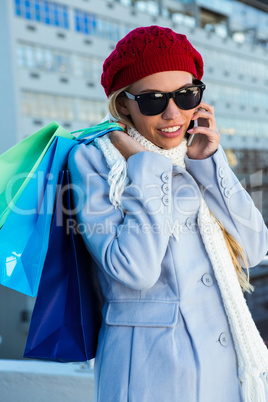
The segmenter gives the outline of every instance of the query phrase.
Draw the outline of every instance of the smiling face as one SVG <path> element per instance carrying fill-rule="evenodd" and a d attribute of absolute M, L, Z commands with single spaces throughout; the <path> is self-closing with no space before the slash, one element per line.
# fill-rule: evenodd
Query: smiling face
<path fill-rule="evenodd" d="M 154 116 L 146 116 L 141 113 L 139 109 L 138 103 L 134 100 L 123 97 L 119 97 L 117 106 L 119 111 L 126 116 L 130 115 L 136 130 L 146 138 L 159 147 L 166 149 L 174 148 L 180 144 L 188 128 L 195 110 L 195 108 L 190 110 L 183 110 L 178 108 L 173 99 L 170 99 L 166 110 L 161 114 Z M 129 87 L 128 92 L 135 95 L 147 92 L 171 92 L 192 84 L 193 77 L 190 73 L 183 71 L 166 71 L 164 72 L 156 73 L 146 77 L 134 83 Z"/>

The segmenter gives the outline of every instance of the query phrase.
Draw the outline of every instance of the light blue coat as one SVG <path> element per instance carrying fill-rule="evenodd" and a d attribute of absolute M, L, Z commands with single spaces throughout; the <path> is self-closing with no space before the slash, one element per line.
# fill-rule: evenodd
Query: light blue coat
<path fill-rule="evenodd" d="M 268 250 L 268 232 L 261 216 L 251 199 L 229 167 L 221 146 L 213 156 L 204 160 L 186 160 L 187 170 L 173 165 L 170 159 L 158 154 L 145 151 L 132 156 L 127 160 L 129 183 L 122 197 L 124 215 L 109 202 L 108 168 L 102 152 L 93 146 L 79 145 L 71 151 L 69 159 L 69 170 L 74 184 L 80 230 L 89 249 L 99 266 L 99 277 L 105 300 L 103 319 L 95 362 L 95 402 L 239 402 L 241 399 L 235 352 L 232 339 L 217 283 L 199 234 L 196 221 L 201 191 L 211 211 L 220 220 L 231 235 L 243 246 L 250 266 L 258 264 Z M 180 224 L 179 242 L 171 234 L 171 228 L 176 219 Z"/>

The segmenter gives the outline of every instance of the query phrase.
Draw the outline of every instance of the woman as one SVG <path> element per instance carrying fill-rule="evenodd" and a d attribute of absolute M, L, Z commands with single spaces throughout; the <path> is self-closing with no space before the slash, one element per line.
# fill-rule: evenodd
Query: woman
<path fill-rule="evenodd" d="M 104 64 L 102 83 L 108 98 L 111 116 L 125 127 L 125 133 L 116 131 L 95 141 L 95 146 L 80 145 L 70 153 L 69 166 L 72 182 L 81 187 L 85 198 L 74 197 L 79 201 L 78 220 L 86 225 L 88 231 L 83 234 L 86 245 L 99 266 L 99 278 L 104 296 L 103 319 L 95 362 L 95 401 L 102 402 L 211 402 L 266 401 L 268 367 L 267 350 L 254 325 L 245 303 L 241 289 L 250 291 L 252 288 L 241 266 L 254 266 L 264 257 L 268 247 L 268 234 L 263 219 L 250 198 L 230 169 L 220 144 L 220 135 L 217 130 L 213 107 L 201 100 L 205 85 L 200 81 L 203 74 L 202 56 L 195 50 L 185 36 L 166 28 L 153 26 L 134 29 L 119 42 Z M 188 134 L 196 134 L 191 146 L 186 146 Z M 189 129 L 197 119 L 203 125 Z"/>

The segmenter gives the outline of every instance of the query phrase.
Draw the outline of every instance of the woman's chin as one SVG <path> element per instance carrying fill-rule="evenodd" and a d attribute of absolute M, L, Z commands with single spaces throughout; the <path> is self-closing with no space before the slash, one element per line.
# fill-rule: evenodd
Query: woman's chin
<path fill-rule="evenodd" d="M 163 140 L 157 144 L 154 145 L 156 145 L 160 148 L 168 150 L 168 149 L 172 149 L 180 145 L 184 137 L 175 137 L 177 138 L 167 139 Z"/>

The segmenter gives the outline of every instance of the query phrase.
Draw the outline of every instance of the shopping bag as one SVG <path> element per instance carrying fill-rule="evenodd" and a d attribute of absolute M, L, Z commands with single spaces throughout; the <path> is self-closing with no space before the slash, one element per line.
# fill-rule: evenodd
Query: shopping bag
<path fill-rule="evenodd" d="M 28 183 L 0 231 L 0 283 L 5 286 L 13 289 L 30 296 L 36 296 L 47 250 L 59 172 L 66 165 L 69 151 L 78 143 L 74 140 L 62 137 L 55 137 L 50 147 L 47 151 L 43 159 Z"/>
<path fill-rule="evenodd" d="M 13 199 L 12 208 L 5 217 L 5 222 L 0 231 L 0 284 L 8 287 L 30 296 L 36 296 L 47 250 L 54 203 L 59 172 L 67 165 L 68 154 L 73 147 L 79 143 L 89 144 L 97 137 L 115 129 L 122 130 L 120 126 L 114 123 L 105 122 L 82 131 L 77 137 L 63 129 L 56 123 L 47 129 L 48 133 L 41 131 L 41 137 L 45 134 L 47 135 L 46 142 L 43 137 L 40 142 L 44 148 L 40 155 L 38 160 L 25 181 Z M 28 148 L 24 147 L 33 160 L 35 160 Z"/>
<path fill-rule="evenodd" d="M 76 139 L 83 140 L 84 137 L 87 137 L 84 142 L 88 144 L 94 140 L 94 138 L 101 136 L 113 130 L 124 130 L 121 126 L 116 123 L 111 123 L 107 121 L 85 129 L 75 131 L 70 133 L 54 121 L 39 130 L 18 143 L 2 154 L 0 156 L 0 169 L 1 173 L 0 188 L 0 228 L 2 227 L 9 213 L 28 183 L 30 179 L 35 172 L 54 139 L 59 136 L 71 139 Z M 12 192 L 7 193 L 7 187 L 9 190 L 12 186 Z M 80 132 L 80 135 L 73 135 Z"/>
<path fill-rule="evenodd" d="M 94 139 L 104 135 L 110 132 L 115 130 L 120 131 L 124 131 L 124 128 L 116 122 L 111 122 L 108 120 L 91 127 L 71 132 L 71 134 L 76 134 L 80 132 L 80 134 L 76 136 L 77 139 L 81 139 L 86 138 L 86 143 L 91 143 Z"/>
<path fill-rule="evenodd" d="M 33 312 L 28 336 L 24 353 L 24 357 L 41 359 L 61 362 L 84 361 L 94 358 L 97 345 L 98 334 L 101 323 L 102 296 L 97 278 L 97 268 L 86 247 L 82 237 L 76 230 L 75 217 L 72 213 L 71 204 L 71 189 L 69 185 L 69 178 L 68 171 L 60 172 L 59 183 L 59 190 L 51 230 L 48 250 L 42 274 L 37 297 Z"/>
<path fill-rule="evenodd" d="M 8 215 L 39 165 L 54 139 L 59 136 L 71 139 L 75 139 L 75 136 L 71 134 L 57 123 L 56 122 L 52 122 L 38 131 L 18 143 L 2 154 L 0 156 L 0 170 L 1 174 L 0 185 L 0 228 L 2 227 Z"/>

